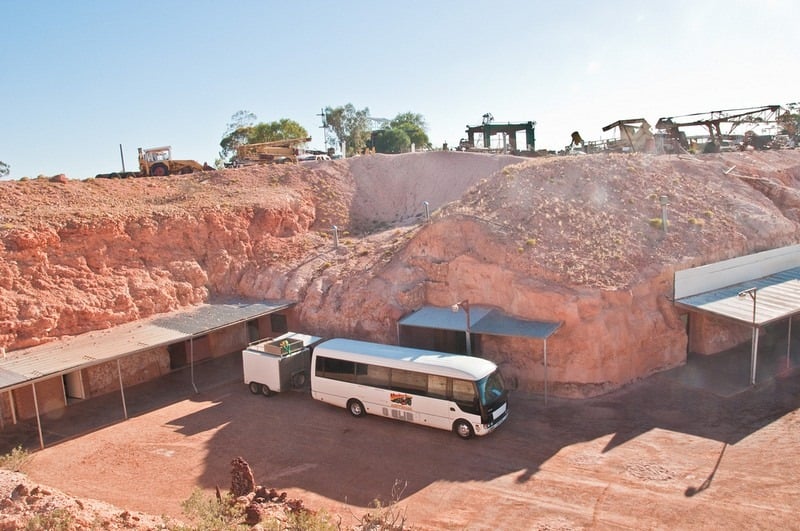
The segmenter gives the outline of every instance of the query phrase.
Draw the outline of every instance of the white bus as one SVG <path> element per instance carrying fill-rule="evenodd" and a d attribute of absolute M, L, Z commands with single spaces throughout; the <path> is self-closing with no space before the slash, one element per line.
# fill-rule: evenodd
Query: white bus
<path fill-rule="evenodd" d="M 313 398 L 348 410 L 353 416 L 360 417 L 367 413 L 453 431 L 464 439 L 487 434 L 496 428 L 507 419 L 507 394 L 501 374 L 495 364 L 482 358 L 345 339 L 331 339 L 318 344 L 313 351 L 311 378 L 311 390 Z"/>

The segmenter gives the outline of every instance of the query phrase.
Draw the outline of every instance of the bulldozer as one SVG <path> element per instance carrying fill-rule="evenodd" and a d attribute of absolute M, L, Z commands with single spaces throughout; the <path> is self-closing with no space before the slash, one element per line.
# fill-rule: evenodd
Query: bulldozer
<path fill-rule="evenodd" d="M 176 160 L 172 159 L 170 146 L 164 146 L 150 149 L 138 148 L 139 172 L 125 171 L 102 174 L 97 174 L 95 178 L 128 178 L 148 176 L 166 176 L 176 174 L 188 174 L 196 172 L 208 171 L 214 169 L 206 164 L 202 165 L 193 160 Z"/>
<path fill-rule="evenodd" d="M 207 170 L 204 166 L 193 160 L 176 160 L 171 158 L 171 146 L 169 146 L 147 149 L 138 148 L 140 171 L 141 175 L 150 176 L 165 176 L 173 174 L 188 174 L 196 172 L 201 172 Z"/>

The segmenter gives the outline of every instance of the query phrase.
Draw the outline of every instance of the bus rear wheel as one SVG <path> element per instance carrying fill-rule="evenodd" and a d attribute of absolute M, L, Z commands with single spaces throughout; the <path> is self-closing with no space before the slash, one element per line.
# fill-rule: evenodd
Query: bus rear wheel
<path fill-rule="evenodd" d="M 363 405 L 360 401 L 355 399 L 350 399 L 347 404 L 347 408 L 351 415 L 355 417 L 360 417 L 365 415 L 365 410 Z"/>
<path fill-rule="evenodd" d="M 466 420 L 460 419 L 455 421 L 453 427 L 453 431 L 461 438 L 466 440 L 472 438 L 474 434 L 472 427 Z"/>

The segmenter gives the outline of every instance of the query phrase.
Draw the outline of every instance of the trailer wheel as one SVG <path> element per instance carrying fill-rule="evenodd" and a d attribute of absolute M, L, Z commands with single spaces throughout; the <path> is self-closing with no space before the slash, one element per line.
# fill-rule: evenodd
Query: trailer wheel
<path fill-rule="evenodd" d="M 269 387 L 265 384 L 262 384 L 261 387 L 261 392 L 264 396 L 269 397 L 272 393 L 272 392 Z"/>
<path fill-rule="evenodd" d="M 305 385 L 306 381 L 306 376 L 304 371 L 299 371 L 292 375 L 291 383 L 294 388 L 301 388 Z"/>
<path fill-rule="evenodd" d="M 347 408 L 351 415 L 355 417 L 359 417 L 364 416 L 366 412 L 363 405 L 359 400 L 355 399 L 350 399 L 347 404 Z"/>
<path fill-rule="evenodd" d="M 159 163 L 152 166 L 149 173 L 153 176 L 165 176 L 169 175 L 169 171 L 167 167 L 163 164 Z"/>
<path fill-rule="evenodd" d="M 459 419 L 454 422 L 453 427 L 453 431 L 461 438 L 466 440 L 472 438 L 474 434 L 472 427 L 467 421 L 462 419 Z"/>
<path fill-rule="evenodd" d="M 259 394 L 261 391 L 261 386 L 259 383 L 255 382 L 250 382 L 249 385 L 249 389 L 252 394 Z"/>

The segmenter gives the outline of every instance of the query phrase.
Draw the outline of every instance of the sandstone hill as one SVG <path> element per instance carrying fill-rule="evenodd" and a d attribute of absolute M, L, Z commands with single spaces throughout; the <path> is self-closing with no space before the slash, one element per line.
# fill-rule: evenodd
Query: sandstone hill
<path fill-rule="evenodd" d="M 447 306 L 460 299 L 498 308 L 515 317 L 563 322 L 548 344 L 552 390 L 566 396 L 597 394 L 658 370 L 682 363 L 686 350 L 685 328 L 669 300 L 673 271 L 797 242 L 800 211 L 800 151 L 788 151 L 670 156 L 608 154 L 530 159 L 509 156 L 450 152 L 381 155 L 297 165 L 260 166 L 169 177 L 116 180 L 41 179 L 0 184 L 0 346 L 9 351 L 92 330 L 105 328 L 213 299 L 237 297 L 296 300 L 303 329 L 325 337 L 334 335 L 393 342 L 398 318 L 425 304 Z M 541 344 L 530 340 L 484 338 L 481 352 L 502 365 L 518 387 L 537 391 L 542 379 Z M 668 197 L 666 232 L 661 226 L 661 195 Z"/>

